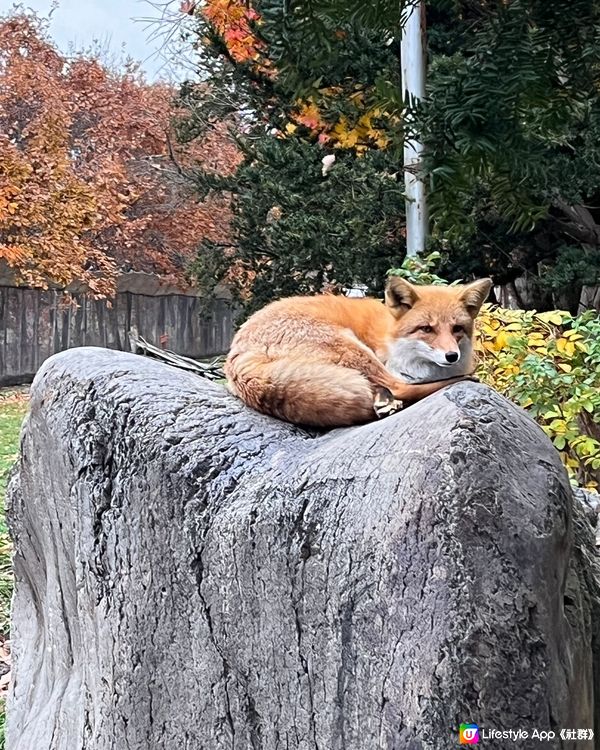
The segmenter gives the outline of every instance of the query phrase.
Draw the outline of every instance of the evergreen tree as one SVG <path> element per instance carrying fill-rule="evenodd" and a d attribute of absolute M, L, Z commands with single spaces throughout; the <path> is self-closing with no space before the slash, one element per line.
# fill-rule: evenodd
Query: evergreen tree
<path fill-rule="evenodd" d="M 178 133 L 182 141 L 199 137 L 213 121 L 233 118 L 239 146 L 245 158 L 234 176 L 223 179 L 200 171 L 195 175 L 201 196 L 219 190 L 232 196 L 234 243 L 227 247 L 204 241 L 193 269 L 204 291 L 224 278 L 244 304 L 246 313 L 279 296 L 339 290 L 363 283 L 373 292 L 382 292 L 387 271 L 402 261 L 405 251 L 401 154 L 397 148 L 387 147 L 392 126 L 386 117 L 379 121 L 372 107 L 375 83 L 380 70 L 395 67 L 398 52 L 375 41 L 375 35 L 348 34 L 327 67 L 305 63 L 301 74 L 311 81 L 300 96 L 287 77 L 272 74 L 273 62 L 263 41 L 258 64 L 230 46 L 216 27 L 199 17 L 197 30 L 210 54 L 202 59 L 201 85 L 184 85 L 180 97 L 189 114 L 179 122 Z M 336 157 L 327 169 L 322 162 L 325 156 Z M 348 142 L 346 148 L 333 148 L 340 140 Z"/>

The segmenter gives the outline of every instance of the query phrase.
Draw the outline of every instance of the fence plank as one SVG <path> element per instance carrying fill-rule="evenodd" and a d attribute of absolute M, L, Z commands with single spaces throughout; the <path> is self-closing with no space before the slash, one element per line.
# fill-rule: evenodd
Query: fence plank
<path fill-rule="evenodd" d="M 30 380 L 44 360 L 56 352 L 79 346 L 105 346 L 109 348 L 129 350 L 128 331 L 133 327 L 150 343 L 160 347 L 163 336 L 164 346 L 180 354 L 197 359 L 226 353 L 234 334 L 230 304 L 227 300 L 216 300 L 207 304 L 203 300 L 187 295 L 149 295 L 119 292 L 110 307 L 106 301 L 90 299 L 79 293 L 71 294 L 78 307 L 65 306 L 61 290 L 42 290 L 0 285 L 0 385 L 14 384 Z"/>

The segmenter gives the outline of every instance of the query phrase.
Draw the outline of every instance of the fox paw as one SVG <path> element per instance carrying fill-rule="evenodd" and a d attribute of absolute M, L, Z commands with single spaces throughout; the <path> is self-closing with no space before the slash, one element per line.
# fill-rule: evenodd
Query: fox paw
<path fill-rule="evenodd" d="M 390 390 L 384 387 L 378 387 L 375 392 L 373 406 L 375 413 L 378 418 L 384 418 L 402 410 L 404 405 L 402 401 L 395 398 L 394 397 Z"/>

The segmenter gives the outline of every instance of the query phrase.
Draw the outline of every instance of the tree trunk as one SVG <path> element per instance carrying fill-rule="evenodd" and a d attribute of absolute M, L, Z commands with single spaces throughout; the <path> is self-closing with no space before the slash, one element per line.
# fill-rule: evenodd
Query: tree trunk
<path fill-rule="evenodd" d="M 313 434 L 250 411 L 218 385 L 138 356 L 98 349 L 79 349 L 48 359 L 35 380 L 18 469 L 10 485 L 10 523 L 15 542 L 16 589 L 13 614 L 14 681 L 9 707 L 8 750 L 443 750 L 457 747 L 460 722 L 477 722 L 482 731 L 593 728 L 600 693 L 598 647 L 599 610 L 592 527 L 571 490 L 553 445 L 526 414 L 481 384 L 457 384 L 390 418 L 358 428 Z M 549 746 L 591 750 L 593 742 L 560 740 L 558 735 Z M 537 740 L 504 741 L 498 747 L 540 747 Z"/>
<path fill-rule="evenodd" d="M 578 314 L 582 314 L 588 310 L 593 310 L 600 311 L 600 286 L 594 285 L 583 285 L 579 302 Z"/>

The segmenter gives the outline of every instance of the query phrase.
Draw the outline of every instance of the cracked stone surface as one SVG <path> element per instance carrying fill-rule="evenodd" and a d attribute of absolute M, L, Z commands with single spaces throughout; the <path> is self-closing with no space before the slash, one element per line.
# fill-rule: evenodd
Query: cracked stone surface
<path fill-rule="evenodd" d="M 557 454 L 545 435 L 523 412 L 480 383 L 456 384 L 395 416 L 364 426 L 317 435 L 249 411 L 217 384 L 134 355 L 86 347 L 48 359 L 36 378 L 18 466 L 10 485 L 10 523 L 15 545 L 16 590 L 13 609 L 14 681 L 9 705 L 8 750 L 444 750 L 457 747 L 457 725 L 471 720 L 491 729 L 594 727 L 600 693 L 598 642 L 600 619 L 594 534 L 588 515 L 574 498 Z M 592 743 L 557 741 L 549 746 L 590 750 Z M 510 744 L 514 747 L 539 747 L 538 741 Z"/>

